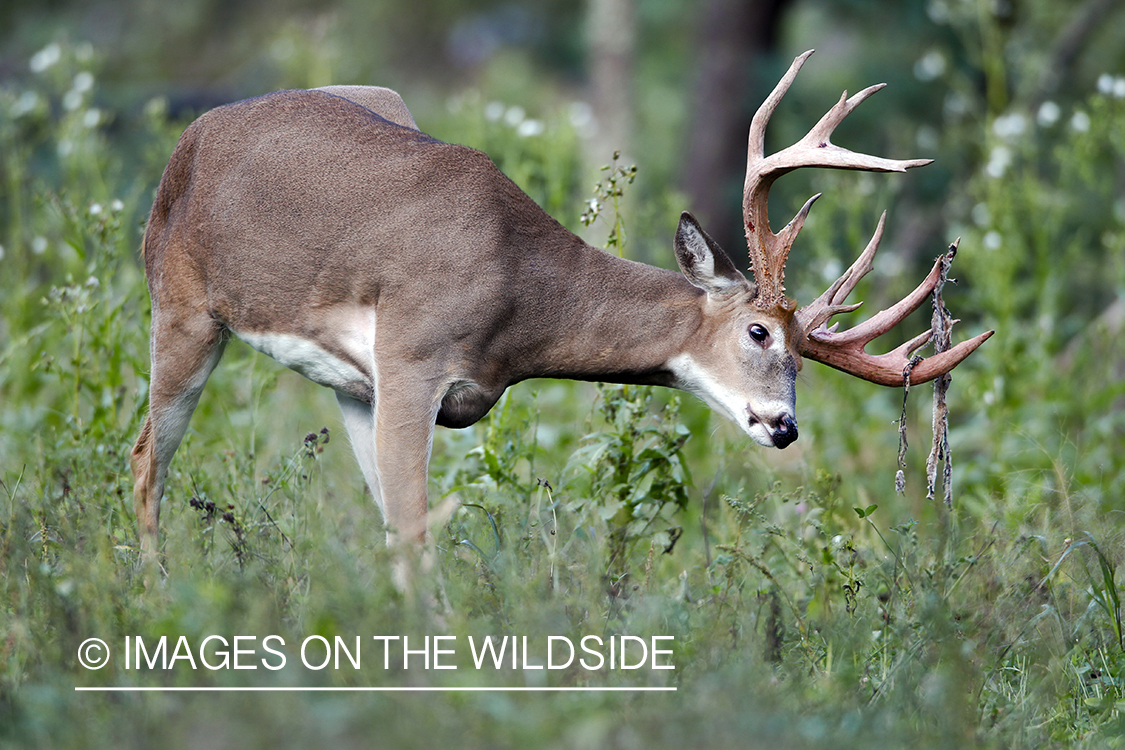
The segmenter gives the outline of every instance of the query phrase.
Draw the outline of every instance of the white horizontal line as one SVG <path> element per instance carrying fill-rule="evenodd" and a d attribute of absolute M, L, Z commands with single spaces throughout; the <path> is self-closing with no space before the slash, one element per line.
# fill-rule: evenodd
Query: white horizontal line
<path fill-rule="evenodd" d="M 77 692 L 676 692 L 678 687 L 480 687 L 390 686 L 360 687 L 181 687 L 177 686 L 169 687 L 135 686 L 81 687 L 77 686 L 73 689 Z"/>

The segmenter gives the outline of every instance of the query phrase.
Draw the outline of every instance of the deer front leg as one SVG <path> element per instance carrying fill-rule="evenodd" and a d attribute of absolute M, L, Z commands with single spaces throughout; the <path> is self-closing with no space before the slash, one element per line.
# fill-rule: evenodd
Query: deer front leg
<path fill-rule="evenodd" d="M 403 591 L 410 591 L 414 573 L 426 571 L 432 565 L 432 552 L 429 548 L 427 492 L 428 466 L 441 392 L 415 373 L 401 375 L 380 370 L 377 402 L 375 408 L 375 458 L 379 487 L 377 491 L 381 498 L 388 544 L 395 554 L 395 584 Z"/>

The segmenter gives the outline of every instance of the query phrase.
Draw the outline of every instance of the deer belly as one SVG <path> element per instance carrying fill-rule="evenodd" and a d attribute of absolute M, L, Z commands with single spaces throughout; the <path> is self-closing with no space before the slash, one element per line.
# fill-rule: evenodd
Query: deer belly
<path fill-rule="evenodd" d="M 373 378 L 350 354 L 351 344 L 361 345 L 366 342 L 332 342 L 335 353 L 319 342 L 288 333 L 260 332 L 247 332 L 234 330 L 235 335 L 253 348 L 317 383 L 349 395 L 362 401 L 371 402 L 373 393 Z"/>

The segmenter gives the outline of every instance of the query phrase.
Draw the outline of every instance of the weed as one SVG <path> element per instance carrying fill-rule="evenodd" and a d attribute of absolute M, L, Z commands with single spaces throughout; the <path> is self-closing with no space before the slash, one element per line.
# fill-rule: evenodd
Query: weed
<path fill-rule="evenodd" d="M 584 227 L 591 227 L 601 216 L 607 200 L 612 208 L 612 224 L 606 240 L 606 249 L 616 249 L 618 255 L 623 256 L 628 237 L 626 233 L 621 204 L 627 186 L 632 185 L 636 178 L 637 172 L 636 165 L 624 166 L 620 164 L 620 151 L 614 151 L 611 163 L 600 168 L 604 176 L 594 186 L 594 198 L 589 200 L 586 208 L 579 219 Z"/>

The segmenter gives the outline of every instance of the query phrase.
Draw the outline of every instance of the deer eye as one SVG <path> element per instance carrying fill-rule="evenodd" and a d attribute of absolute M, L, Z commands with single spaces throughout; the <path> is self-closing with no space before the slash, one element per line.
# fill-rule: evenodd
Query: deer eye
<path fill-rule="evenodd" d="M 756 342 L 764 345 L 770 335 L 768 330 L 763 326 L 759 324 L 754 324 L 749 327 L 749 333 L 752 339 Z"/>

